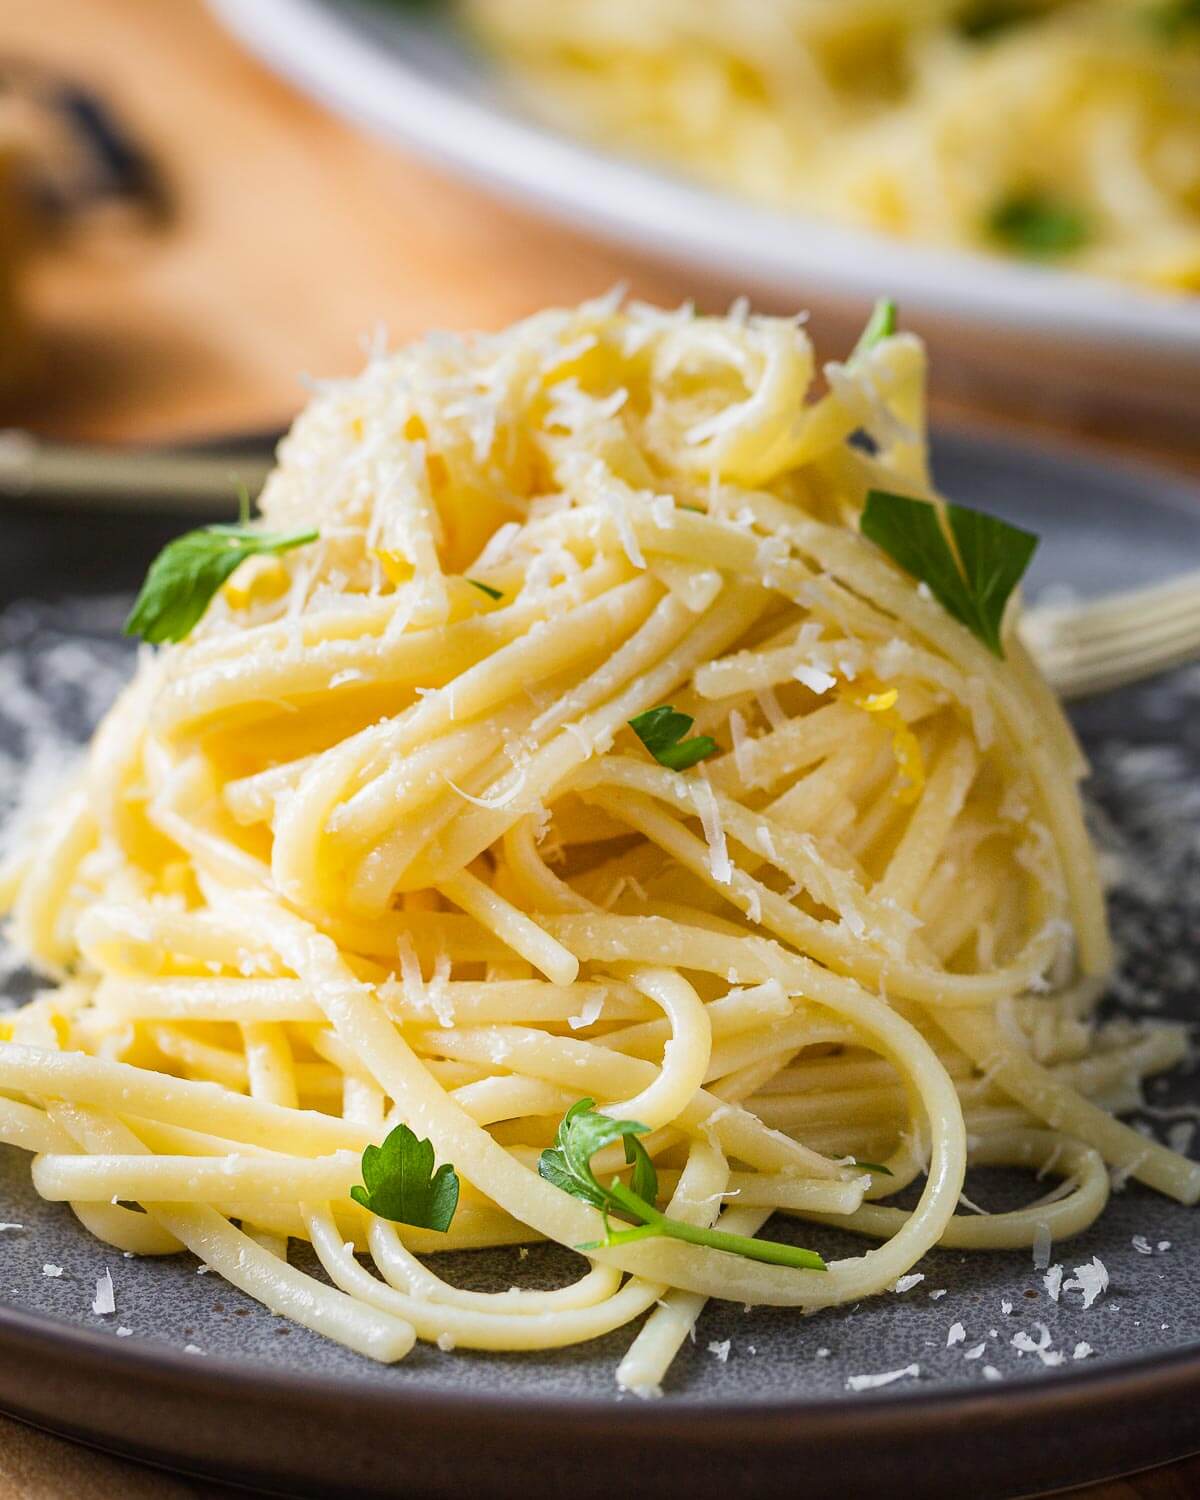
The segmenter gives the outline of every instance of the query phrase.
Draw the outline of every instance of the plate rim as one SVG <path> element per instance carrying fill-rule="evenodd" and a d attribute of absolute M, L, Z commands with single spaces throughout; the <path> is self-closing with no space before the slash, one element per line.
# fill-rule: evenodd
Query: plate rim
<path fill-rule="evenodd" d="M 665 1477 L 682 1458 L 737 1465 L 732 1497 L 794 1495 L 794 1464 L 821 1461 L 826 1482 L 870 1485 L 875 1494 L 950 1500 L 970 1475 L 977 1500 L 993 1500 L 1111 1478 L 1200 1453 L 1200 1347 L 938 1393 L 876 1391 L 854 1398 L 735 1403 L 488 1395 L 395 1387 L 277 1367 L 264 1379 L 263 1368 L 228 1359 L 191 1356 L 170 1345 L 117 1343 L 113 1334 L 0 1305 L 0 1410 L 58 1435 L 166 1468 L 245 1484 L 298 1485 L 309 1495 L 390 1496 L 400 1482 L 409 1494 L 450 1497 L 468 1483 L 481 1498 L 507 1496 L 516 1470 L 566 1471 L 580 1500 L 610 1492 L 612 1445 L 639 1443 L 638 1456 Z M 458 1441 L 438 1474 L 409 1470 L 394 1456 L 355 1466 L 355 1430 L 390 1421 L 392 1436 L 453 1433 Z M 977 1474 L 978 1454 L 1005 1437 L 1025 1443 L 1038 1460 L 1017 1475 Z M 880 1479 L 878 1464 L 891 1461 L 898 1444 L 940 1455 L 936 1468 L 915 1477 L 900 1464 Z M 512 1441 L 508 1465 L 488 1440 L 501 1434 Z M 62 1410 L 64 1388 L 85 1396 Z"/>
<path fill-rule="evenodd" d="M 389 1388 L 376 1381 L 319 1374 L 287 1364 L 186 1353 L 183 1348 L 146 1336 L 118 1341 L 114 1332 L 0 1303 L 0 1349 L 30 1340 L 70 1355 L 79 1352 L 101 1359 L 124 1374 L 180 1377 L 225 1389 L 240 1385 L 256 1393 L 276 1388 L 296 1396 L 364 1397 L 369 1401 L 427 1411 L 436 1404 L 490 1418 L 507 1418 L 515 1411 L 536 1411 L 537 1417 L 608 1426 L 616 1413 L 619 1425 L 656 1428 L 664 1410 L 686 1427 L 714 1418 L 748 1426 L 787 1417 L 827 1421 L 865 1409 L 927 1413 L 931 1409 L 1018 1404 L 1024 1398 L 1037 1398 L 1037 1405 L 1059 1405 L 1080 1395 L 1143 1380 L 1200 1388 L 1200 1343 L 1183 1345 L 1159 1355 L 1146 1354 L 1070 1364 L 1064 1372 L 1005 1378 L 1002 1382 L 921 1390 L 920 1385 L 863 1391 L 853 1397 L 775 1398 L 730 1401 L 672 1397 L 643 1399 L 614 1385 L 609 1397 L 538 1394 L 535 1408 L 527 1393 L 500 1395 L 458 1387 L 398 1386 Z M 363 1370 L 375 1369 L 377 1362 L 363 1355 Z M 1200 1446 L 1200 1406 L 1196 1438 Z M 1041 1400 L 1052 1391 L 1056 1400 Z"/>
<path fill-rule="evenodd" d="M 1179 359 L 1200 355 L 1200 299 L 1159 294 L 1114 281 L 900 241 L 879 234 L 770 210 L 593 147 L 427 78 L 398 50 L 384 53 L 325 0 L 207 0 L 218 20 L 264 63 L 339 113 L 545 215 L 597 232 L 633 250 L 795 297 L 801 285 L 847 301 L 876 296 L 882 283 L 910 309 L 984 330 L 1059 338 L 1081 347 Z"/>

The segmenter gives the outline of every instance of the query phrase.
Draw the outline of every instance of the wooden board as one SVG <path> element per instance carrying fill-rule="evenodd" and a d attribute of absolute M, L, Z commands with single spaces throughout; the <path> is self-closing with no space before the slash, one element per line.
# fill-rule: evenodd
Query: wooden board
<path fill-rule="evenodd" d="M 361 361 L 360 338 L 382 324 L 396 343 L 434 327 L 497 327 L 549 303 L 575 301 L 625 281 L 637 295 L 673 304 L 687 297 L 718 308 L 743 289 L 664 269 L 504 206 L 357 132 L 302 97 L 246 56 L 195 0 L 6 0 L 0 8 L 0 56 L 24 57 L 84 80 L 106 97 L 164 170 L 175 211 L 167 225 L 152 233 L 101 231 L 73 235 L 36 259 L 24 287 L 43 350 L 41 388 L 0 412 L 0 420 L 59 436 L 118 442 L 166 441 L 283 427 L 305 398 L 302 376 L 350 373 Z M 1176 432 L 1169 447 L 1078 400 L 1064 385 L 1039 419 L 1060 436 L 1081 438 L 1200 473 L 1200 443 Z M 950 420 L 981 415 L 960 392 L 969 389 L 968 368 L 938 361 L 953 374 L 934 410 Z M 853 338 L 855 325 L 827 306 L 815 320 L 820 347 L 837 352 Z M 991 414 L 1021 394 L 1003 381 L 990 387 Z"/>
<path fill-rule="evenodd" d="M 104 94 L 164 167 L 176 216 L 157 232 L 103 230 L 78 235 L 37 260 L 26 277 L 47 377 L 35 400 L 5 415 L 54 434 L 114 441 L 158 440 L 282 426 L 305 399 L 302 376 L 347 374 L 361 363 L 360 339 L 382 323 L 397 343 L 433 327 L 496 327 L 552 301 L 573 301 L 625 279 L 645 297 L 679 299 L 675 279 L 488 201 L 355 132 L 309 103 L 248 59 L 194 0 L 9 0 L 0 11 L 0 54 L 27 55 L 83 79 Z"/>

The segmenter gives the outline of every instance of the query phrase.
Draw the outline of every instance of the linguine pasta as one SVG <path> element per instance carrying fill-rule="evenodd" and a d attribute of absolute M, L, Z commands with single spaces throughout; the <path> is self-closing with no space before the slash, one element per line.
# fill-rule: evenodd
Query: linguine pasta
<path fill-rule="evenodd" d="M 668 312 L 611 298 L 534 317 L 497 336 L 432 337 L 320 391 L 286 440 L 260 503 L 270 533 L 317 538 L 240 564 L 183 642 L 150 652 L 95 736 L 83 770 L 7 878 L 18 945 L 58 983 L 11 1017 L 0 1050 L 0 1139 L 33 1152 L 34 1185 L 108 1243 L 140 1255 L 187 1250 L 273 1310 L 381 1361 L 401 1358 L 416 1339 L 487 1350 L 549 1349 L 629 1327 L 621 1385 L 654 1391 L 707 1297 L 814 1309 L 886 1290 L 932 1247 L 1011 1248 L 1079 1233 L 1104 1211 L 1112 1168 L 1187 1203 L 1200 1196 L 1200 1168 L 1118 1122 L 1144 1077 L 1178 1061 L 1184 1042 L 1171 1028 L 1105 1034 L 1090 1018 L 1111 960 L 1102 896 L 1077 794 L 1084 766 L 1064 717 L 1008 627 L 1003 661 L 857 528 L 869 489 L 927 498 L 921 343 L 885 329 L 814 385 L 814 350 L 797 320 Z M 774 1212 L 861 1234 L 862 1252 L 803 1270 L 673 1238 L 609 1243 L 599 1212 L 537 1171 L 559 1121 L 582 1097 L 638 1123 L 673 1218 L 754 1237 Z M 402 1122 L 458 1173 L 462 1195 L 445 1232 L 387 1219 L 351 1200 L 364 1151 Z M 481 1294 L 446 1282 L 428 1252 L 539 1241 L 591 1247 L 577 1279 L 554 1290 Z M 1064 1185 L 1028 1208 L 978 1217 L 959 1208 L 968 1163 L 1044 1169 Z M 688 716 L 716 750 L 679 770 L 630 724 L 665 704 Z M 323 1280 L 288 1263 L 290 1240 L 311 1242 Z M 616 1143 L 591 1162 L 598 1178 L 628 1173 Z M 887 1201 L 913 1183 L 920 1193 L 910 1210 Z"/>

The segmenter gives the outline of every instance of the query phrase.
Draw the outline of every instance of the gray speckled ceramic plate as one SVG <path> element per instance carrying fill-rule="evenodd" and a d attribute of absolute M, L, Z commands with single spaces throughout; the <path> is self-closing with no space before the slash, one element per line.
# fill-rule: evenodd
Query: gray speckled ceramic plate
<path fill-rule="evenodd" d="M 617 1395 L 611 1375 L 628 1333 L 553 1354 L 494 1356 L 420 1348 L 398 1366 L 382 1369 L 269 1314 L 187 1258 L 135 1261 L 94 1243 L 63 1205 L 43 1204 L 30 1189 L 24 1154 L 0 1149 L 0 1220 L 21 1226 L 0 1232 L 0 1407 L 65 1432 L 181 1467 L 320 1494 L 505 1495 L 532 1483 L 587 1497 L 633 1481 L 674 1494 L 696 1473 L 730 1496 L 783 1494 L 814 1471 L 846 1493 L 1009 1496 L 1085 1480 L 1200 1449 L 1200 1219 L 1134 1185 L 1117 1195 L 1097 1227 L 1056 1251 L 1067 1269 L 1098 1255 L 1111 1276 L 1108 1292 L 1086 1311 L 1073 1291 L 1052 1302 L 1028 1254 L 929 1254 L 911 1290 L 811 1316 L 713 1303 L 671 1373 L 664 1401 L 647 1404 Z M 1113 915 L 1124 958 L 1114 1008 L 1193 1019 L 1200 963 L 1200 666 L 1079 707 L 1076 718 L 1094 760 L 1093 814 L 1114 877 Z M 64 747 L 86 735 L 129 666 L 117 634 L 123 607 L 149 556 L 176 525 L 131 517 L 68 524 L 50 513 L 6 513 L 0 579 L 0 798 L 29 794 Z M 1084 594 L 1200 566 L 1200 497 L 1155 476 L 959 435 L 937 444 L 938 475 L 949 493 L 1035 526 L 1046 538 L 1030 587 L 1065 586 Z M 1200 1107 L 1194 1078 L 1154 1084 L 1141 1123 L 1187 1148 Z M 479 1288 L 503 1288 L 518 1279 L 518 1252 L 449 1257 L 449 1274 Z M 915 1364 L 921 1373 L 875 1395 L 848 1391 L 847 1377 Z M 979 1174 L 969 1188 L 975 1200 L 1002 1208 L 1021 1187 L 1001 1174 Z M 1041 1323 L 1066 1361 L 1051 1367 L 1012 1342 Z M 571 1257 L 542 1247 L 520 1264 L 520 1278 L 561 1275 Z M 96 1278 L 108 1266 L 116 1288 L 115 1316 L 91 1313 Z M 804 1228 L 835 1252 L 849 1239 Z M 947 1345 L 956 1321 L 966 1337 Z"/>

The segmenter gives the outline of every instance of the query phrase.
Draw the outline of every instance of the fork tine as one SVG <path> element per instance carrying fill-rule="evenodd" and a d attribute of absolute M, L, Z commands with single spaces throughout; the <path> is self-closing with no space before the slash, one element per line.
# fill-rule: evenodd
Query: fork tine
<path fill-rule="evenodd" d="M 1078 606 L 1053 606 L 1030 610 L 1021 622 L 1021 634 L 1053 686 L 1065 697 L 1076 697 L 1132 682 L 1200 657 L 1200 570 L 1158 585 L 1119 593 Z"/>
<path fill-rule="evenodd" d="M 1077 659 L 1081 664 L 1093 660 L 1101 661 L 1129 655 L 1143 656 L 1149 653 L 1169 653 L 1194 641 L 1200 642 L 1200 613 L 1189 620 L 1146 627 L 1131 626 L 1122 636 L 1082 636 L 1042 644 L 1042 654 L 1047 658 L 1056 657 Z"/>

